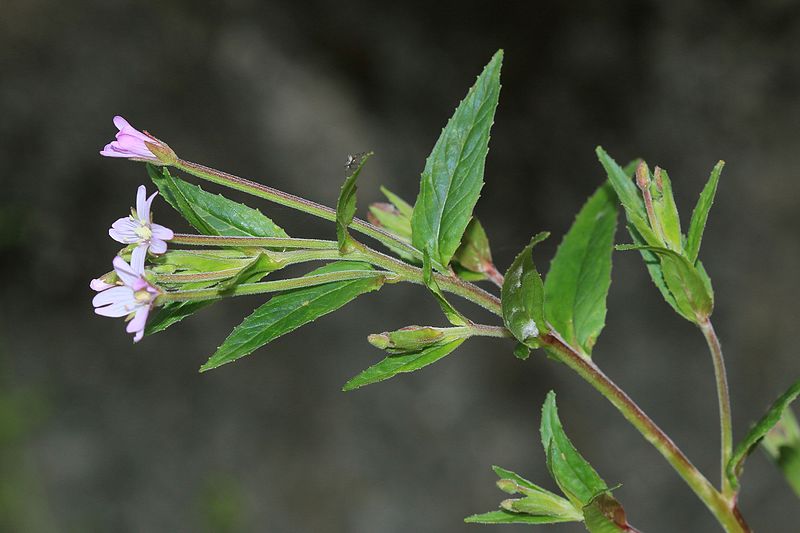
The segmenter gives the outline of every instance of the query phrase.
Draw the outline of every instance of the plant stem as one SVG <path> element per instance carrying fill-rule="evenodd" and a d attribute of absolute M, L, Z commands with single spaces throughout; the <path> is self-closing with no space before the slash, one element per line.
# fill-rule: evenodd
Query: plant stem
<path fill-rule="evenodd" d="M 709 509 L 728 533 L 749 533 L 750 529 L 732 503 L 718 491 L 712 485 L 677 446 L 624 391 L 602 372 L 592 360 L 578 352 L 555 333 L 550 333 L 543 336 L 541 340 L 550 353 L 573 370 L 612 403 L 617 409 L 662 455 L 684 480 Z"/>
<path fill-rule="evenodd" d="M 734 492 L 726 474 L 728 463 L 732 455 L 733 442 L 732 435 L 732 421 L 729 390 L 724 359 L 720 343 L 710 319 L 699 322 L 699 326 L 706 340 L 711 354 L 714 367 L 719 408 L 721 443 L 721 484 L 723 496 L 733 499 Z"/>
<path fill-rule="evenodd" d="M 336 211 L 328 207 L 247 179 L 195 163 L 178 159 L 173 166 L 196 177 L 240 191 L 331 221 L 336 221 Z M 380 228 L 358 218 L 354 218 L 350 226 L 355 230 L 371 237 L 386 245 L 398 248 L 421 260 L 422 256 L 421 252 L 404 240 Z M 436 270 L 445 271 L 446 269 L 443 265 L 435 263 Z"/>
<path fill-rule="evenodd" d="M 343 271 L 312 275 L 290 279 L 264 282 L 241 284 L 227 289 L 217 287 L 206 289 L 187 290 L 166 292 L 157 296 L 155 304 L 159 305 L 170 302 L 213 300 L 231 296 L 252 295 L 283 291 L 297 288 L 314 286 L 339 281 L 347 281 L 375 277 L 384 277 L 386 281 L 395 281 L 390 273 L 377 271 L 355 270 L 353 271 Z"/>
<path fill-rule="evenodd" d="M 176 244 L 206 246 L 235 247 L 257 247 L 280 248 L 325 249 L 338 249 L 337 241 L 313 239 L 282 238 L 268 237 L 240 237 L 182 234 L 175 234 L 173 238 L 170 242 Z"/>

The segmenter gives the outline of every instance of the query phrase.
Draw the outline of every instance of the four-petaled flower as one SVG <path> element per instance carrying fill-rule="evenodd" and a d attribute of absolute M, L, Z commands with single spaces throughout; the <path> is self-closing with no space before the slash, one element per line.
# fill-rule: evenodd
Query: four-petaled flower
<path fill-rule="evenodd" d="M 138 342 L 143 336 L 147 318 L 156 296 L 160 293 L 159 289 L 149 283 L 143 276 L 143 264 L 135 264 L 130 265 L 118 255 L 113 261 L 114 269 L 121 283 L 120 285 L 112 285 L 102 282 L 109 287 L 101 290 L 93 299 L 92 303 L 98 315 L 110 317 L 128 317 L 127 332 L 134 334 L 134 342 Z"/>
<path fill-rule="evenodd" d="M 143 161 L 158 165 L 171 165 L 177 160 L 177 156 L 167 144 L 146 132 L 139 131 L 133 127 L 122 116 L 115 116 L 113 120 L 114 124 L 119 130 L 116 136 L 116 140 L 106 145 L 99 154 L 108 157 L 120 157 L 138 161 Z"/>
<path fill-rule="evenodd" d="M 155 255 L 163 254 L 167 248 L 166 240 L 171 240 L 174 236 L 173 230 L 152 222 L 151 217 L 151 205 L 154 198 L 158 193 L 154 193 L 147 198 L 146 189 L 143 185 L 137 189 L 136 208 L 132 210 L 130 216 L 121 218 L 114 222 L 108 233 L 115 240 L 124 244 L 137 244 L 133 252 L 131 261 L 134 265 L 139 264 L 143 265 L 148 250 Z"/>

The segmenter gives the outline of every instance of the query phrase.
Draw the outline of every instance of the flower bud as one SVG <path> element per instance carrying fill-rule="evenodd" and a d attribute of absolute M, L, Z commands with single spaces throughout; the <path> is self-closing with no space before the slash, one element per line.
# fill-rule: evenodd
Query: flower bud
<path fill-rule="evenodd" d="M 466 337 L 470 335 L 469 329 L 465 327 L 441 328 L 426 326 L 410 326 L 394 331 L 368 335 L 368 342 L 378 348 L 393 354 L 399 354 L 419 351 L 430 346 L 442 344 L 458 338 Z"/>

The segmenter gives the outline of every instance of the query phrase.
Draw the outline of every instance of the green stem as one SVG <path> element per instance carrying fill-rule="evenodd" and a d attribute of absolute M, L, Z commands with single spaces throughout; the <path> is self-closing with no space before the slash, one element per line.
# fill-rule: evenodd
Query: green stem
<path fill-rule="evenodd" d="M 247 179 L 195 163 L 178 159 L 173 166 L 194 176 L 221 185 L 253 195 L 330 221 L 336 221 L 336 211 L 328 207 Z M 358 218 L 354 218 L 350 227 L 359 232 L 369 236 L 388 246 L 400 249 L 421 260 L 422 253 L 406 241 L 380 228 Z M 442 271 L 447 270 L 441 265 L 436 262 L 435 267 Z"/>
<path fill-rule="evenodd" d="M 513 334 L 505 327 L 472 323 L 472 324 L 464 327 L 468 328 L 473 336 L 480 336 L 500 338 L 513 338 Z"/>
<path fill-rule="evenodd" d="M 240 237 L 182 234 L 175 234 L 170 243 L 176 244 L 206 246 L 235 247 L 256 247 L 279 248 L 324 249 L 338 249 L 337 241 L 313 239 L 284 238 L 266 237 Z"/>
<path fill-rule="evenodd" d="M 549 353 L 554 355 L 602 394 L 662 455 L 710 510 L 727 533 L 750 533 L 749 528 L 733 504 L 719 492 L 714 487 L 677 446 L 624 391 L 602 372 L 592 360 L 578 352 L 555 333 L 549 333 L 540 338 Z"/>
<path fill-rule="evenodd" d="M 460 279 L 454 275 L 445 275 L 434 273 L 434 277 L 441 289 L 464 298 L 477 304 L 502 318 L 502 310 L 499 298 L 473 284 Z M 362 244 L 355 242 L 356 250 L 350 254 L 355 257 L 400 275 L 403 280 L 423 285 L 423 274 L 421 269 L 398 259 L 376 251 Z"/>
<path fill-rule="evenodd" d="M 395 281 L 389 273 L 376 271 L 340 271 L 284 280 L 242 284 L 227 289 L 219 287 L 204 289 L 173 291 L 162 293 L 156 298 L 155 305 L 161 305 L 170 302 L 213 300 L 231 296 L 251 295 L 277 292 L 304 287 L 309 287 L 339 281 L 346 281 L 374 277 L 384 277 L 388 281 Z"/>
<path fill-rule="evenodd" d="M 723 496 L 733 499 L 734 491 L 726 474 L 727 465 L 732 455 L 733 444 L 732 431 L 732 420 L 729 391 L 726 368 L 720 342 L 711 322 L 708 318 L 698 324 L 707 342 L 712 358 L 714 368 L 719 408 L 721 444 L 721 483 Z"/>

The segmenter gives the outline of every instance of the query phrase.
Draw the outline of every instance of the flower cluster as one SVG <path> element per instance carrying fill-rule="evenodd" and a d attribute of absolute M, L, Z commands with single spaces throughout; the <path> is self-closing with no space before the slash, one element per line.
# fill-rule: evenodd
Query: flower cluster
<path fill-rule="evenodd" d="M 114 318 L 125 317 L 128 322 L 126 331 L 134 335 L 134 343 L 142 339 L 148 315 L 160 290 L 145 278 L 145 263 L 148 253 L 157 256 L 167 251 L 167 241 L 174 237 L 173 231 L 152 221 L 151 206 L 157 192 L 149 196 L 143 184 L 137 189 L 136 204 L 129 216 L 120 218 L 112 224 L 108 234 L 115 240 L 132 248 L 130 264 L 118 255 L 113 260 L 113 271 L 90 282 L 90 287 L 97 292 L 92 302 L 97 314 Z M 99 154 L 110 157 L 123 157 L 157 163 L 164 161 L 153 150 L 165 148 L 171 152 L 167 146 L 153 137 L 134 129 L 124 118 L 117 116 L 113 120 L 119 131 L 114 142 L 109 143 Z"/>

